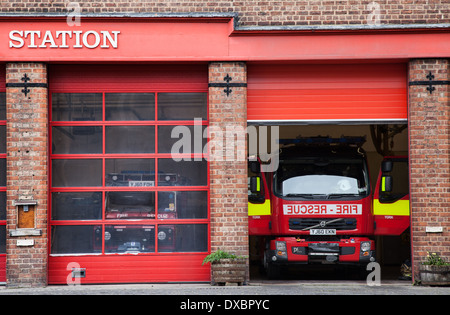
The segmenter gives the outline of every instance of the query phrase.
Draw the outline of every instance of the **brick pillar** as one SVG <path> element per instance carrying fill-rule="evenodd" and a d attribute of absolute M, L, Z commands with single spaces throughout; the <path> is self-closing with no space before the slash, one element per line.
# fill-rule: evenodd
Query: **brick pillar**
<path fill-rule="evenodd" d="M 47 68 L 45 64 L 37 63 L 8 63 L 6 67 L 7 107 L 7 286 L 45 286 L 47 282 L 47 212 L 48 186 L 47 182 L 48 130 Z M 27 81 L 28 88 L 21 86 Z M 22 92 L 27 89 L 27 96 Z"/>
<path fill-rule="evenodd" d="M 249 252 L 248 241 L 247 179 L 246 144 L 247 109 L 246 97 L 247 93 L 246 83 L 247 81 L 246 64 L 241 62 L 214 62 L 209 65 L 209 95 L 210 147 L 214 154 L 210 158 L 210 202 L 211 224 L 211 251 L 220 249 L 240 255 L 248 256 Z M 231 78 L 228 88 L 226 83 Z"/>
<path fill-rule="evenodd" d="M 426 78 L 430 73 L 434 76 L 433 81 L 450 81 L 449 59 L 422 59 L 409 61 L 409 102 L 410 168 L 411 216 L 412 254 L 414 278 L 418 279 L 419 264 L 423 262 L 428 252 L 437 252 L 450 263 L 450 205 L 450 116 L 449 93 L 449 84 L 433 84 L 434 89 L 431 94 L 427 89 L 428 85 L 416 85 L 418 81 L 429 81 L 430 77 Z M 442 228 L 443 232 L 427 232 L 427 227 Z"/>

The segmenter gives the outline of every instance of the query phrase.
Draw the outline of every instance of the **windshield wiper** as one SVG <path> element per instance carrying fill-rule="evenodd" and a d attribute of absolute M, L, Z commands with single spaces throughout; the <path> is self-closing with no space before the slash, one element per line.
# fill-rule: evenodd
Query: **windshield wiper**
<path fill-rule="evenodd" d="M 350 194 L 336 193 L 332 193 L 334 194 L 329 194 L 327 195 L 327 199 L 337 198 L 348 197 L 357 197 L 361 195 L 357 194 Z"/>
<path fill-rule="evenodd" d="M 326 196 L 322 194 L 306 194 L 294 193 L 290 193 L 283 196 L 288 197 L 296 197 L 307 198 L 312 199 L 318 196 Z"/>

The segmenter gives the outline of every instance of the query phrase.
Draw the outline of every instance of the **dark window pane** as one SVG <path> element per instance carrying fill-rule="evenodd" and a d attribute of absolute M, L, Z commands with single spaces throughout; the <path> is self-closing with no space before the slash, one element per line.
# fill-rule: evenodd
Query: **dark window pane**
<path fill-rule="evenodd" d="M 106 192 L 106 219 L 155 219 L 155 192 L 127 192 L 119 191 L 117 192 Z"/>
<path fill-rule="evenodd" d="M 155 229 L 154 225 L 124 225 L 111 225 L 109 226 L 105 226 L 105 253 L 136 253 L 155 252 Z"/>
<path fill-rule="evenodd" d="M 6 93 L 4 92 L 0 92 L 0 120 L 6 120 Z"/>
<path fill-rule="evenodd" d="M 198 219 L 207 218 L 207 191 L 171 191 L 169 192 L 158 192 L 158 218 L 168 219 L 172 218 L 185 219 Z"/>
<path fill-rule="evenodd" d="M 155 126 L 106 126 L 105 151 L 107 153 L 155 153 Z"/>
<path fill-rule="evenodd" d="M 99 159 L 56 159 L 52 161 L 52 187 L 94 187 L 102 185 L 102 161 Z"/>
<path fill-rule="evenodd" d="M 57 126 L 52 128 L 52 152 L 55 154 L 91 154 L 102 153 L 102 126 Z"/>
<path fill-rule="evenodd" d="M 207 93 L 158 93 L 158 120 L 192 120 L 196 118 L 207 120 Z"/>
<path fill-rule="evenodd" d="M 208 126 L 158 126 L 158 153 L 167 153 L 182 154 L 203 153 L 203 150 L 207 142 L 207 138 L 203 138 L 203 134 Z"/>
<path fill-rule="evenodd" d="M 6 227 L 5 225 L 1 225 L 0 228 L 0 254 L 5 254 L 6 252 Z"/>
<path fill-rule="evenodd" d="M 153 93 L 105 93 L 105 119 L 108 121 L 130 121 L 155 120 L 155 97 Z"/>
<path fill-rule="evenodd" d="M 6 193 L 7 192 L 4 191 L 0 192 L 0 220 L 6 220 Z"/>
<path fill-rule="evenodd" d="M 207 251 L 208 233 L 206 224 L 182 224 L 178 225 L 158 225 L 158 252 L 203 252 Z"/>
<path fill-rule="evenodd" d="M 155 185 L 154 164 L 154 159 L 107 159 L 105 163 L 106 186 L 117 186 L 140 187 L 150 187 Z"/>
<path fill-rule="evenodd" d="M 51 254 L 78 254 L 101 253 L 102 247 L 102 226 L 86 225 L 80 226 L 52 226 L 51 243 Z"/>
<path fill-rule="evenodd" d="M 95 121 L 102 120 L 102 93 L 52 93 L 52 121 Z"/>
<path fill-rule="evenodd" d="M 205 160 L 199 161 L 181 161 L 177 162 L 171 159 L 158 159 L 158 185 L 163 186 L 203 186 L 207 185 L 207 163 Z"/>
<path fill-rule="evenodd" d="M 6 153 L 6 126 L 2 125 L 0 127 L 0 153 Z"/>
<path fill-rule="evenodd" d="M 51 214 L 52 220 L 93 220 L 102 218 L 102 192 L 54 192 L 52 195 L 52 207 Z"/>
<path fill-rule="evenodd" d="M 393 164 L 392 171 L 387 173 L 383 173 L 383 176 L 387 175 L 392 176 L 392 188 L 390 192 L 382 191 L 380 186 L 380 194 L 379 198 L 380 202 L 391 203 L 396 201 L 406 196 L 409 192 L 409 172 L 408 163 L 406 159 L 402 161 L 392 160 Z"/>

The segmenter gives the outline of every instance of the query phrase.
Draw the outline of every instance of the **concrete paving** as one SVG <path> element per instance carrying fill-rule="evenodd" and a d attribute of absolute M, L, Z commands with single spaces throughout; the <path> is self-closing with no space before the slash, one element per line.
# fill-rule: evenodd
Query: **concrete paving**
<path fill-rule="evenodd" d="M 408 281 L 383 281 L 378 285 L 369 286 L 365 281 L 294 281 L 287 280 L 272 281 L 253 281 L 246 285 L 240 286 L 212 286 L 208 283 L 176 283 L 154 284 L 124 284 L 102 285 L 54 285 L 36 288 L 14 288 L 6 286 L 0 286 L 0 295 L 168 295 L 175 296 L 198 295 L 206 296 L 211 295 L 256 296 L 311 295 L 445 295 L 450 295 L 450 287 L 440 287 L 418 286 L 413 285 Z"/>

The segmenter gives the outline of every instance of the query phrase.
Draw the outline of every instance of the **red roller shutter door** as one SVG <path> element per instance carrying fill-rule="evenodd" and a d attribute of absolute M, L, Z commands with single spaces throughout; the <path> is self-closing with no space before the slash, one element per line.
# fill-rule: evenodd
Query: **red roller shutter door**
<path fill-rule="evenodd" d="M 0 205 L 0 233 L 3 233 L 0 236 L 0 283 L 6 282 L 6 176 L 6 172 L 0 175 L 4 177 L 0 179 L 0 183 L 4 183 L 5 187 L 0 184 L 0 196 L 3 195 L 0 200 L 3 204 Z M 6 137 L 6 85 L 6 72 L 4 64 L 0 64 L 0 106 L 4 108 L 0 110 L 0 111 L 5 110 L 0 118 L 0 130 L 4 129 L 4 133 L 0 135 L 0 137 Z M 6 162 L 6 145 L 4 150 L 0 150 L 0 159 Z M 6 138 L 3 142 L 6 144 Z"/>
<path fill-rule="evenodd" d="M 361 123 L 380 122 L 398 122 L 407 120 L 407 93 L 406 64 L 301 64 L 291 65 L 283 64 L 261 65 L 254 64 L 248 66 L 248 123 L 288 123 L 305 122 L 328 123 L 351 122 Z"/>
<path fill-rule="evenodd" d="M 173 162 L 170 153 L 170 127 L 181 125 L 192 127 L 194 113 L 201 111 L 204 126 L 208 125 L 207 104 L 207 66 L 196 65 L 49 65 L 50 144 L 49 245 L 48 284 L 82 283 L 177 282 L 210 281 L 210 266 L 202 266 L 202 261 L 209 251 L 209 180 L 207 162 Z"/>

